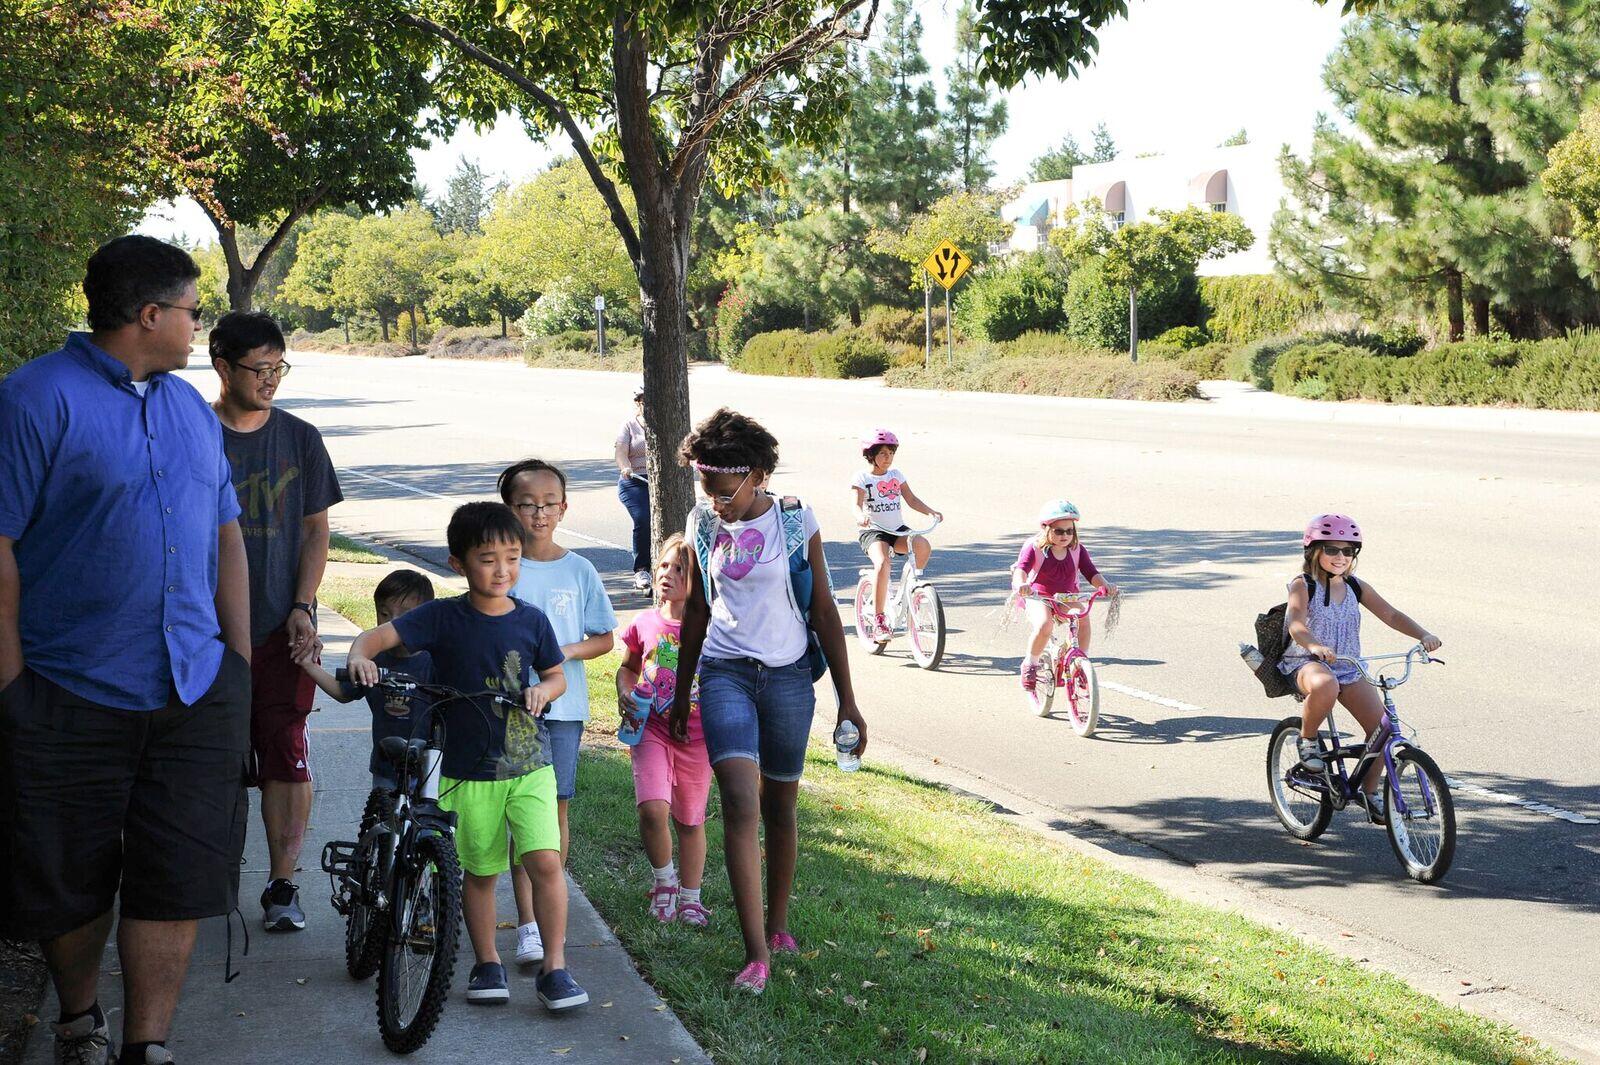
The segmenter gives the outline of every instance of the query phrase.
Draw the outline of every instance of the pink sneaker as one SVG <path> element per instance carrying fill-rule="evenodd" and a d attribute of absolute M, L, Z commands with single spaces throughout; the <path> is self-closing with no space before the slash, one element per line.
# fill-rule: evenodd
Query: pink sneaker
<path fill-rule="evenodd" d="M 762 995 L 769 977 L 769 966 L 765 963 L 757 961 L 748 963 L 736 976 L 733 981 L 733 988 L 737 991 L 756 996 Z"/>
<path fill-rule="evenodd" d="M 797 942 L 789 932 L 782 932 L 774 933 L 768 937 L 769 951 L 773 954 L 796 954 L 800 953 Z"/>
<path fill-rule="evenodd" d="M 1039 667 L 1037 661 L 1030 658 L 1023 663 L 1020 674 L 1022 690 L 1032 694 L 1036 689 Z"/>
<path fill-rule="evenodd" d="M 877 631 L 877 637 L 880 642 L 886 642 L 893 638 L 894 632 L 885 615 L 880 613 L 875 616 L 875 623 Z"/>
<path fill-rule="evenodd" d="M 711 916 L 711 911 L 694 901 L 685 901 L 677 905 L 675 919 L 679 922 L 699 928 L 707 927 Z"/>
<path fill-rule="evenodd" d="M 677 908 L 676 902 L 679 886 L 676 882 L 664 885 L 658 884 L 649 892 L 649 904 L 651 915 L 660 922 L 667 923 L 673 921 Z"/>

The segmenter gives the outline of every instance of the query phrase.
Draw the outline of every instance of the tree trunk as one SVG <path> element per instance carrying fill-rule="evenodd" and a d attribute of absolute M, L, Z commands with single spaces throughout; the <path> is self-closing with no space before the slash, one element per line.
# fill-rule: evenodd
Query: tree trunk
<path fill-rule="evenodd" d="M 1491 332 L 1490 313 L 1490 304 L 1487 297 L 1475 294 L 1470 300 L 1475 334 L 1479 337 L 1487 338 Z"/>
<path fill-rule="evenodd" d="M 1465 332 L 1463 305 L 1462 280 L 1460 272 L 1453 269 L 1446 269 L 1446 305 L 1448 320 L 1448 338 L 1450 342 L 1458 342 L 1463 339 Z"/>
<path fill-rule="evenodd" d="M 1138 332 L 1137 296 L 1138 292 L 1137 286 L 1129 286 L 1129 328 L 1130 332 L 1129 349 L 1131 362 L 1137 362 Z"/>
<path fill-rule="evenodd" d="M 417 309 L 414 303 L 409 308 L 409 324 L 410 346 L 413 351 L 418 350 L 417 337 Z"/>
<path fill-rule="evenodd" d="M 639 181 L 633 185 L 639 206 L 638 229 L 640 252 L 637 268 L 640 287 L 645 398 L 644 411 L 653 546 L 658 546 L 670 534 L 683 531 L 693 500 L 692 473 L 677 464 L 677 451 L 690 429 L 689 385 L 687 367 L 688 330 L 686 284 L 688 269 L 688 235 L 693 216 L 677 220 L 673 206 L 676 190 L 657 188 L 653 203 L 639 195 Z"/>
<path fill-rule="evenodd" d="M 499 315 L 501 327 L 501 338 L 508 338 L 508 320 L 506 314 L 500 311 Z"/>
<path fill-rule="evenodd" d="M 350 320 L 348 316 L 345 316 L 343 320 L 344 339 L 347 345 L 351 343 L 350 330 Z"/>
<path fill-rule="evenodd" d="M 387 317 L 381 312 L 379 312 L 379 318 L 382 341 L 387 344 L 390 340 Z"/>
<path fill-rule="evenodd" d="M 220 246 L 223 252 L 228 271 L 228 277 L 226 285 L 230 311 L 248 311 L 252 309 L 254 289 L 260 276 L 260 267 L 265 264 L 263 258 L 258 256 L 256 265 L 252 268 L 245 268 L 239 249 L 236 228 L 232 223 L 216 225 Z"/>

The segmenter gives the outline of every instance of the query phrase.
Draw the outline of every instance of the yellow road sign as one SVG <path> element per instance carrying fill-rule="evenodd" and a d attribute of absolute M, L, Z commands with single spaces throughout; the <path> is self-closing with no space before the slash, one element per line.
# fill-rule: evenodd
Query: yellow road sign
<path fill-rule="evenodd" d="M 924 263 L 922 268 L 947 290 L 953 287 L 972 265 L 972 259 L 948 240 L 943 240 Z"/>

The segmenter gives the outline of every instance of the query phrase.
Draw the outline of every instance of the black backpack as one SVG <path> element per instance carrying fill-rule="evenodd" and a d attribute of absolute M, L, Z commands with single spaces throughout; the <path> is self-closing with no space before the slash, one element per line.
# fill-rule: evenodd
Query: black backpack
<path fill-rule="evenodd" d="M 1272 607 L 1257 617 L 1255 627 L 1257 641 L 1255 645 L 1259 652 L 1262 661 L 1251 669 L 1263 686 L 1268 698 L 1298 694 L 1298 689 L 1292 677 L 1281 672 L 1278 668 L 1290 640 L 1286 628 L 1286 602 Z M 1353 576 L 1348 576 L 1345 581 L 1360 604 L 1362 595 L 1361 586 Z"/>

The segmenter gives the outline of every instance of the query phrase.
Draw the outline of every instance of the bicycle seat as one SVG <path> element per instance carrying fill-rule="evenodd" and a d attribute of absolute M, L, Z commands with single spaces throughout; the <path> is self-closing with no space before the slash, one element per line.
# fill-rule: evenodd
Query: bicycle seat
<path fill-rule="evenodd" d="M 402 763 L 407 756 L 409 746 L 406 738 L 401 736 L 388 736 L 380 740 L 378 748 L 380 755 L 385 761 L 393 763 Z"/>

